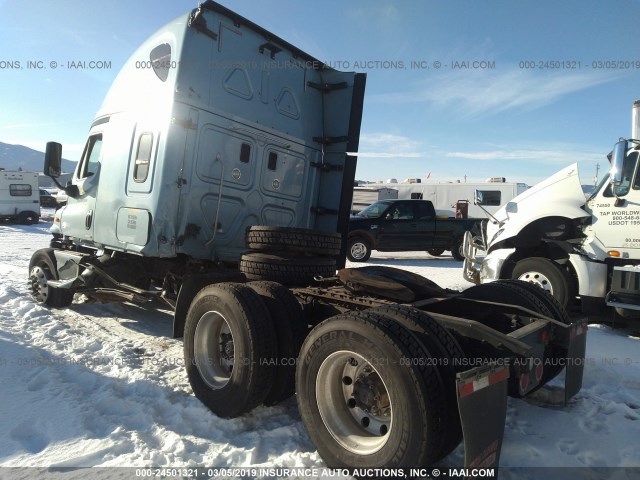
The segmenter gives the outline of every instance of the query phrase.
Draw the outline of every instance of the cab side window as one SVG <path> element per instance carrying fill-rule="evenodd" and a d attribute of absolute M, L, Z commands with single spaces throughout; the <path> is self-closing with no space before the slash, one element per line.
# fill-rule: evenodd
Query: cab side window
<path fill-rule="evenodd" d="M 95 174 L 98 170 L 100 159 L 102 143 L 102 134 L 98 134 L 90 137 L 85 148 L 81 162 L 78 178 L 86 178 Z"/>
<path fill-rule="evenodd" d="M 425 203 L 420 203 L 418 206 L 418 219 L 427 219 L 432 218 L 434 217 L 434 213 L 433 208 L 429 205 Z"/>
<path fill-rule="evenodd" d="M 391 210 L 391 218 L 401 220 L 411 220 L 415 218 L 415 214 L 411 205 L 399 204 L 395 208 Z"/>

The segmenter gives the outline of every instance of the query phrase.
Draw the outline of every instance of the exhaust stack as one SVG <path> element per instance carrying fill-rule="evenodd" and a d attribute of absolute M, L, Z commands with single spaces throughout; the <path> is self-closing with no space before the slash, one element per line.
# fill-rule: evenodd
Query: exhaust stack
<path fill-rule="evenodd" d="M 632 110 L 632 126 L 631 139 L 640 139 L 640 100 L 635 100 Z"/>

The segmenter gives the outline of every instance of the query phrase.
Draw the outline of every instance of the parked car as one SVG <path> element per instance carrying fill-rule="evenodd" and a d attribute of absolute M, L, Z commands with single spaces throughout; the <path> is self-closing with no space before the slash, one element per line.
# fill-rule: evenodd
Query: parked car
<path fill-rule="evenodd" d="M 382 200 L 374 203 L 350 219 L 347 255 L 350 261 L 363 262 L 369 258 L 372 250 L 387 251 L 426 251 L 437 257 L 446 250 L 450 250 L 455 260 L 463 260 L 462 245 L 465 232 L 470 231 L 476 236 L 480 231 L 481 219 L 459 219 L 437 217 L 431 200 Z"/>
<path fill-rule="evenodd" d="M 39 189 L 40 203 L 42 207 L 57 207 L 58 203 L 55 197 L 48 191 L 44 189 Z"/>

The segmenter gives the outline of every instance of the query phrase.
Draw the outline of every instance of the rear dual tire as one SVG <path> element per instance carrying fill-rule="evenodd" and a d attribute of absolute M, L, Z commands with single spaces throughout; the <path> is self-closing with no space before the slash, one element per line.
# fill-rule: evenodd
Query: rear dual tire
<path fill-rule="evenodd" d="M 301 350 L 296 377 L 296 389 L 300 414 L 310 437 L 320 455 L 330 468 L 420 467 L 430 465 L 445 454 L 444 437 L 449 428 L 446 399 L 441 378 L 422 340 L 390 316 L 404 312 L 367 310 L 336 316 L 324 321 L 311 331 Z"/>
<path fill-rule="evenodd" d="M 277 357 L 277 341 L 269 311 L 255 291 L 249 287 L 241 284 L 216 284 L 204 288 L 194 298 L 187 314 L 184 333 L 184 357 L 188 379 L 196 397 L 220 417 L 229 418 L 240 416 L 264 402 L 270 392 L 275 375 L 275 366 L 270 362 Z"/>
<path fill-rule="evenodd" d="M 187 313 L 184 334 L 184 355 L 188 378 L 195 395 L 218 416 L 225 418 L 239 417 L 262 403 L 272 406 L 288 398 L 294 393 L 296 361 L 300 346 L 306 333 L 301 307 L 289 289 L 277 283 L 260 281 L 246 284 L 224 283 L 207 286 L 196 294 Z"/>
<path fill-rule="evenodd" d="M 535 285 L 517 280 L 502 280 L 494 282 L 475 286 L 463 291 L 463 297 L 473 299 L 499 303 L 510 304 L 522 307 L 565 324 L 570 324 L 570 318 L 565 310 L 555 298 Z M 566 357 L 567 349 L 554 345 L 546 345 L 544 353 L 544 366 L 541 379 L 538 385 L 528 393 L 532 392 L 540 388 L 546 383 L 557 376 L 563 369 L 563 362 L 558 360 Z M 519 390 L 517 377 L 509 377 L 509 395 L 517 398 L 523 396 Z"/>
<path fill-rule="evenodd" d="M 295 372 L 298 354 L 307 332 L 307 327 L 305 323 L 301 306 L 289 289 L 275 282 L 263 281 L 258 281 L 246 284 L 258 294 L 270 313 L 276 338 L 277 354 L 271 363 L 275 366 L 274 378 L 269 393 L 263 403 L 267 406 L 273 406 L 291 397 L 295 392 Z"/>

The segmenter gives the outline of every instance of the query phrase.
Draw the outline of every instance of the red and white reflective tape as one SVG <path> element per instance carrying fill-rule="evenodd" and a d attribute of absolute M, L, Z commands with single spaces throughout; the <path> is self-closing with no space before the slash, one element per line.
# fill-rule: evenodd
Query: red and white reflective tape
<path fill-rule="evenodd" d="M 459 397 L 464 397 L 474 393 L 484 388 L 498 383 L 507 379 L 509 375 L 509 372 L 507 368 L 503 368 L 499 370 L 485 375 L 477 379 L 469 380 L 464 384 L 459 387 Z"/>

